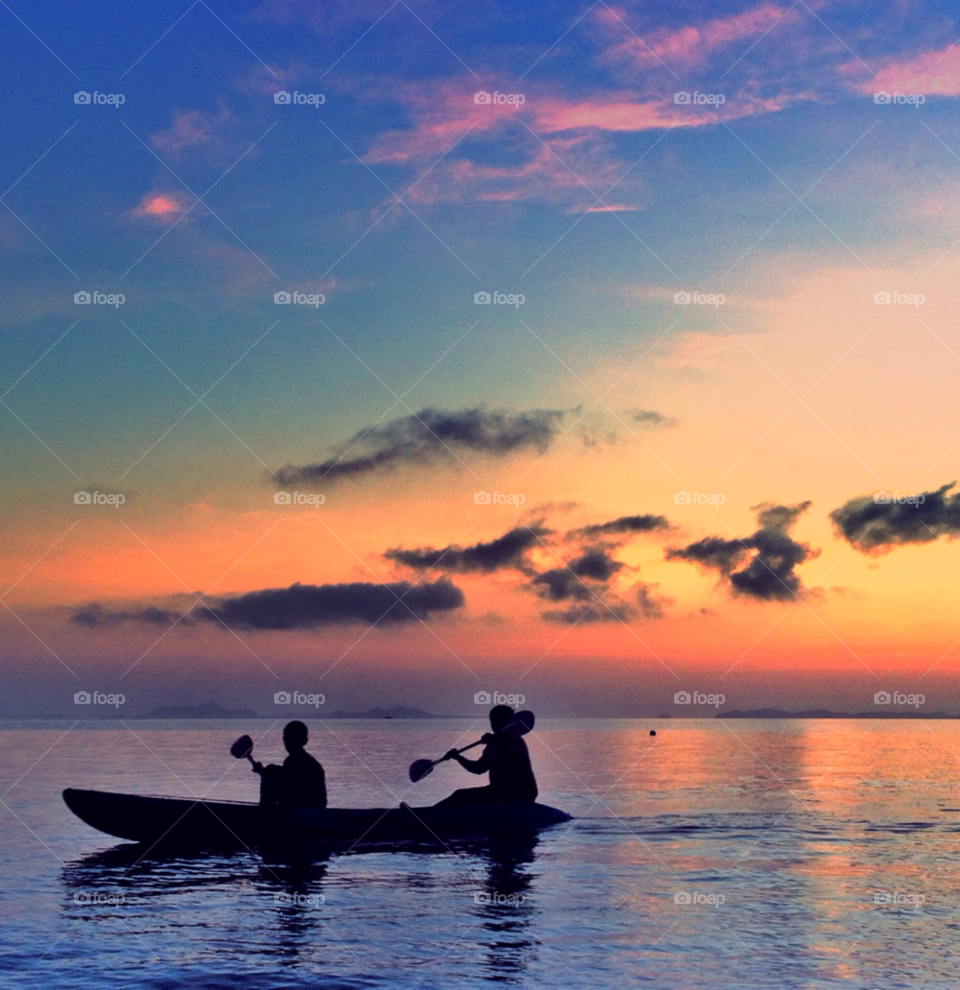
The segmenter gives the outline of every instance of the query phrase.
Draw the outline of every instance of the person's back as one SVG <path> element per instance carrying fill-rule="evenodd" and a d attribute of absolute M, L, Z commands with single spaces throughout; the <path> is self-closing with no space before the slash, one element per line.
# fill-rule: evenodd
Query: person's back
<path fill-rule="evenodd" d="M 480 761 L 486 763 L 489 773 L 490 788 L 495 794 L 497 799 L 507 801 L 534 801 L 538 795 L 538 789 L 525 740 L 515 733 L 508 731 L 493 736 L 488 744 Z"/>
<path fill-rule="evenodd" d="M 266 807 L 280 804 L 295 808 L 326 808 L 327 802 L 325 775 L 322 765 L 304 749 L 308 739 L 308 728 L 303 722 L 296 720 L 286 724 L 283 733 L 283 741 L 288 754 L 282 766 L 254 764 L 253 770 L 261 776 L 261 787 L 260 804 Z"/>
<path fill-rule="evenodd" d="M 311 754 L 301 747 L 292 751 L 285 759 L 283 765 L 284 774 L 283 783 L 283 802 L 291 807 L 306 808 L 327 808 L 327 798 L 323 766 Z"/>

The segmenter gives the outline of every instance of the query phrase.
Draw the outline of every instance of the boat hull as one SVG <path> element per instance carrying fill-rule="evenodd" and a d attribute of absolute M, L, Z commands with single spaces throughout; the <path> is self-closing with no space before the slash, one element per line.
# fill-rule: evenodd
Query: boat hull
<path fill-rule="evenodd" d="M 92 828 L 116 837 L 142 843 L 165 843 L 181 846 L 242 846 L 323 840 L 339 844 L 410 839 L 425 841 L 458 837 L 527 834 L 570 820 L 569 814 L 545 805 L 530 803 L 386 809 L 308 809 L 262 808 L 254 804 L 134 795 L 67 788 L 62 795 L 71 811 Z"/>

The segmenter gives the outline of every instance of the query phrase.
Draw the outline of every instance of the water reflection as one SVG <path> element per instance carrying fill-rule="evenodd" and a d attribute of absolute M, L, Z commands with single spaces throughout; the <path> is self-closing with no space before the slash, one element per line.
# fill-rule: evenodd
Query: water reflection
<path fill-rule="evenodd" d="M 537 875 L 531 869 L 536 860 L 535 849 L 539 841 L 535 836 L 524 839 L 492 840 L 483 851 L 486 873 L 483 889 L 475 893 L 476 914 L 486 940 L 485 967 L 488 978 L 494 981 L 511 981 L 520 977 L 538 955 L 538 944 L 533 929 L 539 913 L 533 888 Z"/>
<path fill-rule="evenodd" d="M 444 966 L 469 966 L 477 977 L 494 982 L 521 983 L 532 964 L 539 960 L 542 941 L 535 929 L 544 909 L 538 902 L 537 837 L 503 839 L 461 840 L 454 843 L 386 843 L 328 852 L 317 860 L 297 849 L 264 857 L 248 851 L 184 852 L 122 845 L 69 862 L 61 871 L 68 922 L 99 927 L 109 917 L 101 910 L 86 910 L 74 902 L 75 895 L 96 892 L 122 894 L 125 899 L 117 935 L 135 934 L 162 955 L 164 945 L 190 943 L 197 949 L 215 933 L 217 943 L 231 954 L 282 962 L 284 969 L 325 966 L 383 967 L 385 954 L 412 965 L 430 965 L 431 957 Z"/>

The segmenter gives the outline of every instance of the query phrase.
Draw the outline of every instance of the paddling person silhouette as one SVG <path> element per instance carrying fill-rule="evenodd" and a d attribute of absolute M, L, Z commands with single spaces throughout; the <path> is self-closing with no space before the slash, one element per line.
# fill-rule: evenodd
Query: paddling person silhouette
<path fill-rule="evenodd" d="M 327 798 L 323 766 L 304 748 L 308 740 L 308 728 L 302 721 L 295 720 L 288 723 L 283 730 L 283 741 L 288 754 L 282 765 L 265 765 L 253 761 L 253 771 L 261 776 L 260 805 L 265 806 L 280 804 L 296 808 L 327 808 Z"/>
<path fill-rule="evenodd" d="M 465 769 L 474 774 L 489 773 L 489 784 L 484 787 L 460 789 L 438 803 L 438 806 L 510 802 L 534 802 L 539 793 L 526 744 L 520 733 L 513 728 L 509 728 L 515 710 L 507 705 L 496 705 L 490 711 L 489 716 L 492 732 L 481 737 L 486 747 L 478 760 L 472 760 L 460 755 L 455 748 L 445 754 L 444 759 L 454 759 Z"/>

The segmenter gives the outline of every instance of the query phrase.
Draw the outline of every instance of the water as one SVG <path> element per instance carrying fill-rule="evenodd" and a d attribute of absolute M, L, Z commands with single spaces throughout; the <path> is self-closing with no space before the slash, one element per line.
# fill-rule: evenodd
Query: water
<path fill-rule="evenodd" d="M 235 736 L 250 730 L 262 760 L 282 756 L 278 724 L 132 722 L 111 728 L 91 724 L 6 722 L 0 734 L 3 841 L 0 845 L 0 976 L 5 987 L 479 987 L 488 983 L 537 987 L 948 987 L 960 980 L 960 937 L 956 914 L 960 836 L 960 725 L 954 722 L 623 720 L 543 720 L 529 741 L 544 801 L 577 817 L 524 845 L 455 846 L 438 852 L 404 849 L 349 853 L 298 867 L 265 862 L 251 852 L 146 860 L 72 817 L 59 796 L 63 786 L 255 800 L 256 778 L 226 752 Z M 362 807 L 431 803 L 455 787 L 478 782 L 450 764 L 412 788 L 405 774 L 408 763 L 476 737 L 479 725 L 457 721 L 312 723 L 310 746 L 326 767 L 332 805 Z"/>

